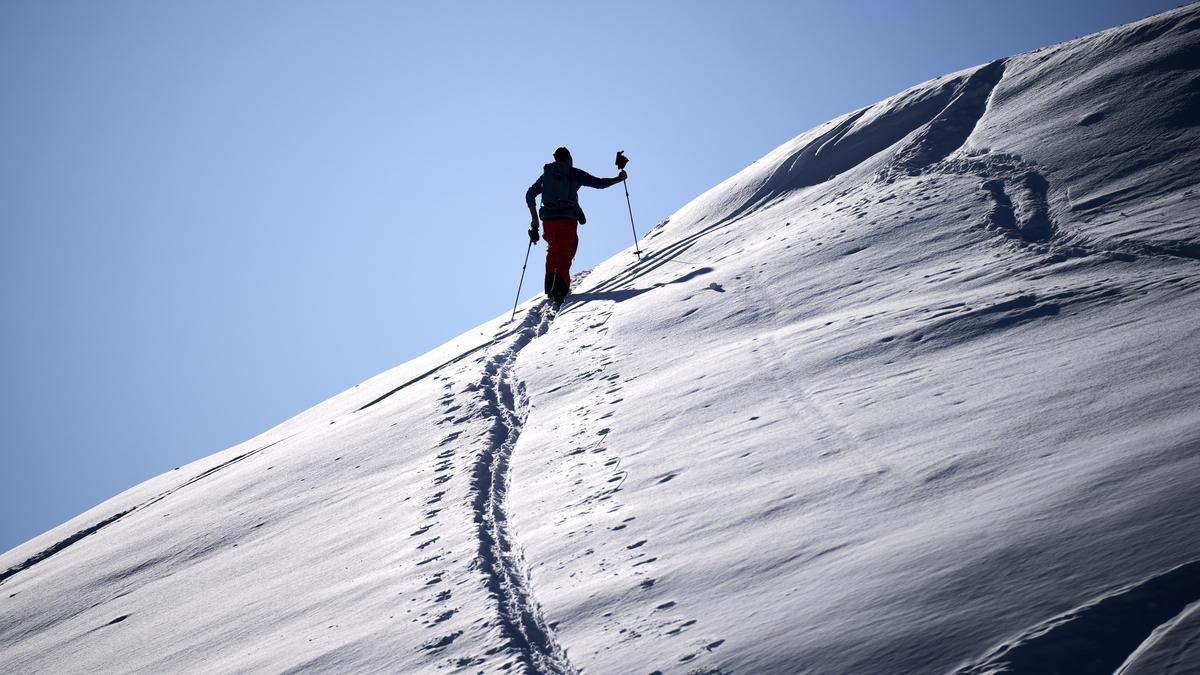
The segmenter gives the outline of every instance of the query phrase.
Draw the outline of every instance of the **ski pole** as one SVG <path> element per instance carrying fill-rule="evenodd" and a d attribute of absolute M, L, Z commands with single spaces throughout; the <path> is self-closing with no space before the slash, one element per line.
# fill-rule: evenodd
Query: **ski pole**
<path fill-rule="evenodd" d="M 518 289 L 514 303 L 514 307 L 512 316 L 509 321 L 514 320 L 521 289 L 523 285 L 523 279 L 526 269 L 529 255 L 533 243 L 531 240 L 527 247 L 527 251 L 520 278 Z"/>
<path fill-rule="evenodd" d="M 626 181 L 622 181 L 625 188 L 625 193 L 627 200 L 627 205 L 629 212 L 631 223 L 631 228 L 633 235 L 635 246 L 635 252 L 640 261 L 640 249 L 638 246 L 638 239 L 636 233 L 631 206 L 629 198 L 629 194 Z"/>
<path fill-rule="evenodd" d="M 638 246 L 638 240 L 635 227 L 627 184 L 627 180 L 622 180 L 628 207 L 635 246 L 635 252 L 640 261 L 640 249 Z M 619 171 L 623 171 L 629 160 L 622 151 L 618 151 L 616 157 L 615 163 Z"/>

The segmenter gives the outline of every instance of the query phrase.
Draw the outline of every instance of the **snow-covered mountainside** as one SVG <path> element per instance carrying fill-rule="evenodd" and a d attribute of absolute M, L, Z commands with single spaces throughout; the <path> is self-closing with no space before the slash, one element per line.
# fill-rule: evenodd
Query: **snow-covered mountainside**
<path fill-rule="evenodd" d="M 245 443 L 137 486 L 0 558 L 0 672 L 185 672 L 265 671 L 619 673 L 1185 673 L 1200 669 L 1200 25 L 1200 4 L 1126 26 L 941 77 L 802 134 L 683 208 L 644 238 L 642 259 L 625 250 L 587 275 L 557 313 L 539 298 L 391 371 L 386 372 Z"/>

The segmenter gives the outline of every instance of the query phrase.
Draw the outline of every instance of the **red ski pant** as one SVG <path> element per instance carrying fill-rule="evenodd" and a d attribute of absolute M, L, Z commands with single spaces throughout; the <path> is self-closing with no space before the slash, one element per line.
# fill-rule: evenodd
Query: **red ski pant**
<path fill-rule="evenodd" d="M 577 222 L 572 219 L 543 220 L 543 236 L 547 244 L 546 272 L 547 276 L 553 275 L 565 282 L 567 289 L 570 284 L 570 268 L 578 246 Z"/>

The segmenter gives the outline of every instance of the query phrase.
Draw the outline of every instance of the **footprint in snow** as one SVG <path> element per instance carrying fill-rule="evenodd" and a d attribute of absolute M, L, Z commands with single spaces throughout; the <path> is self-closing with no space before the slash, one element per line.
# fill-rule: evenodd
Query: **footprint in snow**
<path fill-rule="evenodd" d="M 456 612 L 455 610 L 448 610 L 444 612 L 436 617 L 431 621 L 431 625 L 439 624 L 451 618 Z"/>
<path fill-rule="evenodd" d="M 667 632 L 667 635 L 672 636 L 680 634 L 683 630 L 697 623 L 697 620 L 691 619 L 681 623 L 673 629 Z"/>
<path fill-rule="evenodd" d="M 422 649 L 429 650 L 435 650 L 443 648 L 455 641 L 463 633 L 460 631 L 456 631 L 437 640 L 429 642 L 422 646 Z"/>

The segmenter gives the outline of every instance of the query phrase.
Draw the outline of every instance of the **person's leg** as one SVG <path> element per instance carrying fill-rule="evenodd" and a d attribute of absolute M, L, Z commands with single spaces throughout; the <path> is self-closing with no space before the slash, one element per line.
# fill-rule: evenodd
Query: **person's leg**
<path fill-rule="evenodd" d="M 545 284 L 545 292 L 548 297 L 553 297 L 557 278 L 559 239 L 560 228 L 556 224 L 560 221 L 546 220 L 543 224 L 543 238 L 547 246 Z"/>
<path fill-rule="evenodd" d="M 544 237 L 547 243 L 546 286 L 547 295 L 561 299 L 566 295 L 570 285 L 570 266 L 577 249 L 578 241 L 575 221 L 567 219 L 543 221 Z"/>
<path fill-rule="evenodd" d="M 569 290 L 571 282 L 570 273 L 570 268 L 577 250 L 579 241 L 577 231 L 577 223 L 574 221 L 568 221 L 569 225 L 563 229 L 564 231 L 560 237 L 560 262 L 561 276 L 565 283 L 565 288 Z"/>

